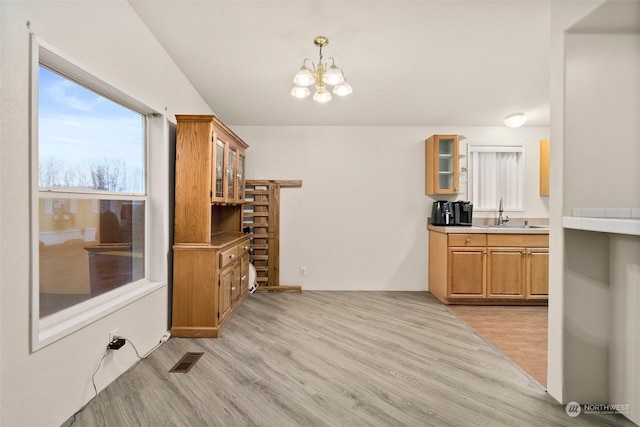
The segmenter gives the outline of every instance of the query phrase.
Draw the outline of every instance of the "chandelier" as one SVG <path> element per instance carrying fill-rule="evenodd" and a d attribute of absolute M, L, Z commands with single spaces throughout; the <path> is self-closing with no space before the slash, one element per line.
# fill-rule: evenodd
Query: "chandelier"
<path fill-rule="evenodd" d="M 334 57 L 330 57 L 326 62 L 323 62 L 322 48 L 328 44 L 329 40 L 323 36 L 319 36 L 314 39 L 314 44 L 319 47 L 319 59 L 317 67 L 310 58 L 305 58 L 301 67 L 294 77 L 293 81 L 295 85 L 290 94 L 297 98 L 305 98 L 310 95 L 310 91 L 309 86 L 315 84 L 316 88 L 316 92 L 312 98 L 319 103 L 325 103 L 331 100 L 332 96 L 327 86 L 333 86 L 332 92 L 336 95 L 341 96 L 345 96 L 352 93 L 352 86 L 346 81 L 342 69 L 335 65 Z M 306 66 L 308 60 L 311 64 L 311 69 Z M 327 64 L 331 59 L 331 65 Z"/>

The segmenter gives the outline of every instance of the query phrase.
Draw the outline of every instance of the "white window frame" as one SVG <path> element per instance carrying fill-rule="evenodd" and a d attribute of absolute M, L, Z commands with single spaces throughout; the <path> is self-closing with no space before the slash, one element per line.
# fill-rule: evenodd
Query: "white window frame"
<path fill-rule="evenodd" d="M 525 189 L 526 169 L 525 146 L 521 144 L 514 145 L 468 144 L 467 152 L 468 164 L 468 174 L 467 193 L 474 206 L 474 211 L 483 211 L 488 212 L 497 211 L 499 207 L 499 202 L 502 197 L 504 210 L 505 211 L 517 212 L 526 210 L 525 202 L 526 204 Z M 478 194 L 480 193 L 479 166 L 477 153 L 515 153 L 519 154 L 513 175 L 507 179 L 513 180 L 514 184 L 512 194 L 500 194 L 495 182 L 493 182 L 493 187 L 485 190 L 491 193 L 490 200 L 484 205 L 478 202 Z"/>
<path fill-rule="evenodd" d="M 169 246 L 168 227 L 168 124 L 164 115 L 114 87 L 67 59 L 33 34 L 31 34 L 30 94 L 31 196 L 31 336 L 31 351 L 34 352 L 123 307 L 167 285 L 168 259 L 167 255 Z M 124 106 L 145 115 L 145 195 L 140 198 L 145 201 L 145 278 L 123 286 L 40 319 L 39 300 L 39 238 L 38 234 L 39 200 L 42 195 L 39 185 L 38 130 L 38 73 L 41 64 Z M 74 199 L 79 197 L 71 188 L 58 192 L 60 198 Z M 123 198 L 120 193 L 96 192 L 96 196 L 111 199 Z M 148 149 L 153 144 L 154 150 Z"/>

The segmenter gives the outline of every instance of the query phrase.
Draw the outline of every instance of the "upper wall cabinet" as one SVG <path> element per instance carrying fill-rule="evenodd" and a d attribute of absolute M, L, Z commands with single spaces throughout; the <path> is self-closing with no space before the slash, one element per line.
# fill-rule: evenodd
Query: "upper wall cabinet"
<path fill-rule="evenodd" d="M 241 231 L 240 207 L 244 200 L 244 176 L 245 150 L 249 147 L 223 123 L 213 115 L 177 115 L 176 141 L 175 202 L 175 222 L 174 237 L 176 243 L 205 243 L 210 242 L 212 234 L 221 231 Z"/>
<path fill-rule="evenodd" d="M 550 141 L 549 139 L 544 139 L 540 141 L 540 196 L 549 196 L 549 181 Z"/>
<path fill-rule="evenodd" d="M 244 150 L 248 146 L 223 124 L 216 119 L 213 123 L 211 134 L 211 142 L 213 146 L 212 155 L 213 155 L 212 164 L 216 166 L 211 172 L 212 185 L 211 202 L 215 204 L 239 204 L 244 202 Z"/>
<path fill-rule="evenodd" d="M 465 137 L 456 135 L 433 135 L 426 140 L 425 153 L 425 194 L 429 195 L 446 194 L 454 194 L 458 193 L 458 181 L 459 141 Z"/>

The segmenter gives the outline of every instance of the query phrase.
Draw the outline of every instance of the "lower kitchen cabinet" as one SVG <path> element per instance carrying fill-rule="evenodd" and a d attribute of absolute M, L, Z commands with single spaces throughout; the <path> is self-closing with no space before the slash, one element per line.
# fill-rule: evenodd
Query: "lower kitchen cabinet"
<path fill-rule="evenodd" d="M 526 247 L 524 248 L 488 248 L 488 255 L 488 298 L 511 299 L 548 299 L 548 248 L 532 248 Z"/>
<path fill-rule="evenodd" d="M 448 255 L 447 264 L 447 279 L 448 288 L 446 291 L 447 298 L 484 298 L 486 294 L 486 235 L 482 234 L 446 234 L 446 242 Z M 445 243 L 443 240 L 440 245 Z"/>
<path fill-rule="evenodd" d="M 525 276 L 524 255 L 520 248 L 488 248 L 487 281 L 489 285 L 487 298 L 525 299 L 525 285 L 524 287 Z"/>
<path fill-rule="evenodd" d="M 548 295 L 548 235 L 536 234 L 449 233 L 448 233 L 429 231 L 429 291 L 444 303 L 514 304 L 533 304 L 546 302 Z"/>
<path fill-rule="evenodd" d="M 448 298 L 484 298 L 485 294 L 485 260 L 486 250 L 483 248 L 449 248 L 448 252 L 450 263 L 449 281 L 450 287 L 448 294 Z"/>
<path fill-rule="evenodd" d="M 184 337 L 217 337 L 231 317 L 248 294 L 249 254 L 249 238 L 239 233 L 224 233 L 209 244 L 178 244 L 174 246 L 172 322 L 171 332 L 173 336 Z"/>
<path fill-rule="evenodd" d="M 526 299 L 541 299 L 546 301 L 548 299 L 549 279 L 549 253 L 548 248 L 529 248 L 527 253 L 526 270 L 526 276 L 527 280 L 526 285 Z"/>

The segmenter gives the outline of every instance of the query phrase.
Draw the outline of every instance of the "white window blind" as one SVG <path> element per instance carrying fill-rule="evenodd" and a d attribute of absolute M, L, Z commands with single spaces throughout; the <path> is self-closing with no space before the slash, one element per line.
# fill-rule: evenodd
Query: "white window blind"
<path fill-rule="evenodd" d="M 504 210 L 524 210 L 525 169 L 525 153 L 524 146 L 520 145 L 501 146 L 497 145 L 485 145 L 469 144 L 469 162 L 468 166 L 469 172 L 468 190 L 469 196 L 476 210 L 489 210 L 493 211 L 498 209 L 500 199 L 502 198 Z"/>

